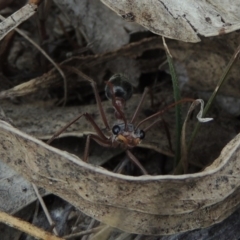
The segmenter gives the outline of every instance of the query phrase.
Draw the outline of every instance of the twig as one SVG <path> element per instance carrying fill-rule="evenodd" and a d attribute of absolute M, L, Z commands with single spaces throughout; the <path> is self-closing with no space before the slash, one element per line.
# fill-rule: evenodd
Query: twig
<path fill-rule="evenodd" d="M 101 230 L 97 232 L 94 236 L 89 239 L 91 240 L 97 240 L 104 239 L 108 239 L 113 229 L 113 228 L 107 225 L 104 225 L 101 229 Z"/>
<path fill-rule="evenodd" d="M 103 227 L 104 226 L 102 226 L 94 228 L 79 232 L 80 233 L 76 233 L 64 236 L 64 239 L 69 239 L 78 237 L 86 235 L 100 231 Z"/>
<path fill-rule="evenodd" d="M 38 189 L 35 184 L 32 184 L 33 187 L 39 201 L 41 205 L 46 216 L 51 227 L 55 225 L 55 224 L 52 219 L 46 206 L 40 194 L 39 193 Z M 55 227 L 53 227 L 53 230 L 54 234 L 58 236 L 59 235 Z"/>
<path fill-rule="evenodd" d="M 21 30 L 17 28 L 13 29 L 19 34 L 25 38 L 28 41 L 44 55 L 53 65 L 58 71 L 62 77 L 64 82 L 64 101 L 63 105 L 65 105 L 67 100 L 67 80 L 65 75 L 61 69 L 60 68 L 48 54 L 36 43 L 30 38 Z M 0 18 L 2 21 L 6 19 L 1 15 L 0 14 Z"/>
<path fill-rule="evenodd" d="M 1 212 L 0 210 L 0 222 L 2 222 L 10 226 L 28 234 L 38 239 L 58 240 L 65 240 L 62 238 L 60 238 L 49 233 L 27 222 L 12 216 L 4 212 Z"/>
<path fill-rule="evenodd" d="M 14 29 L 23 22 L 35 14 L 37 9 L 37 5 L 32 3 L 28 3 L 30 4 L 27 4 L 17 11 L 15 12 L 10 16 L 5 19 L 6 18 L 1 19 L 3 20 L 0 24 L 0 40 L 4 38 L 8 33 Z"/>
<path fill-rule="evenodd" d="M 88 226 L 86 231 L 89 230 L 91 230 L 95 224 L 96 222 L 97 221 L 93 218 L 92 217 L 90 224 Z M 87 240 L 88 239 L 88 235 L 86 233 L 85 236 L 81 239 L 83 240 Z"/>
<path fill-rule="evenodd" d="M 114 239 L 117 240 L 122 240 L 129 239 L 129 238 L 132 234 L 125 232 L 121 233 L 117 238 Z"/>
<path fill-rule="evenodd" d="M 162 44 L 159 37 L 154 37 L 142 40 L 138 42 L 131 43 L 125 46 L 113 51 L 101 54 L 92 55 L 77 57 L 75 56 L 67 59 L 59 64 L 61 66 L 66 65 L 78 65 L 80 70 L 82 65 L 87 65 L 89 68 L 97 66 L 99 64 L 104 63 L 113 59 L 120 56 L 124 57 L 124 56 L 133 58 L 145 51 L 158 48 L 162 48 Z M 51 69 L 49 72 L 39 77 L 32 79 L 27 82 L 22 83 L 10 89 L 6 90 L 0 91 L 0 99 L 3 99 L 23 96 L 34 93 L 39 90 L 38 86 L 41 86 L 41 89 L 45 89 L 58 83 L 58 75 L 55 73 L 56 69 Z"/>
<path fill-rule="evenodd" d="M 138 235 L 133 239 L 136 240 L 140 240 L 141 239 L 143 235 Z"/>

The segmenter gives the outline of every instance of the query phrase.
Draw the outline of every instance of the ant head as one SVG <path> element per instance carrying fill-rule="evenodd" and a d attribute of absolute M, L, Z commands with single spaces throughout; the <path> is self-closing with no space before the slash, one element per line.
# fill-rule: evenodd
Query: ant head
<path fill-rule="evenodd" d="M 125 124 L 123 123 L 119 123 L 121 124 L 117 124 L 112 127 L 112 132 L 115 137 L 116 140 L 121 143 L 130 148 L 137 146 L 145 136 L 145 132 L 142 130 L 138 129 L 134 129 L 134 125 L 129 123 L 128 125 L 127 123 L 127 128 L 125 128 Z"/>
<path fill-rule="evenodd" d="M 117 74 L 113 75 L 107 83 L 107 84 L 105 88 L 105 93 L 106 97 L 110 100 L 112 99 L 112 94 L 114 94 L 116 98 L 119 98 L 124 100 L 125 101 L 126 101 L 131 98 L 133 92 L 133 88 L 131 84 L 129 83 L 128 79 L 125 75 L 121 74 Z"/>

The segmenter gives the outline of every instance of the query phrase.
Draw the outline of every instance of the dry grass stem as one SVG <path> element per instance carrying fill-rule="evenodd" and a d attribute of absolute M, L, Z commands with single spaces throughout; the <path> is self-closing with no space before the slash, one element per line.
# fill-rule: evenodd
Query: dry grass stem
<path fill-rule="evenodd" d="M 65 240 L 62 238 L 60 238 L 49 233 L 27 222 L 19 219 L 8 214 L 3 212 L 0 212 L 0 222 L 2 222 L 10 226 L 28 234 L 38 239 L 57 240 Z"/>

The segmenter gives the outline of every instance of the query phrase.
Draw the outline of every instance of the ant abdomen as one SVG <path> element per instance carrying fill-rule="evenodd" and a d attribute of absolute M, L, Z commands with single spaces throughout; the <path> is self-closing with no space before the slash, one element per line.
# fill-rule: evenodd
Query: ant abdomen
<path fill-rule="evenodd" d="M 113 88 L 111 91 L 111 89 L 109 84 L 106 85 L 105 89 L 105 93 L 106 97 L 110 100 L 112 99 L 112 92 L 113 90 L 113 92 L 116 98 L 117 97 L 123 99 L 126 101 L 131 98 L 133 92 L 133 88 L 131 84 L 132 83 L 129 83 L 128 79 L 125 75 L 121 74 L 115 74 L 110 78 L 109 83 L 111 83 Z"/>

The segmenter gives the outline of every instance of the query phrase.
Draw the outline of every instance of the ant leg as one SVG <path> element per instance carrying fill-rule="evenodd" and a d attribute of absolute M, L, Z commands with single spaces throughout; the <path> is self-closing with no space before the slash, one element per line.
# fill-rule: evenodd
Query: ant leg
<path fill-rule="evenodd" d="M 191 103 L 195 101 L 195 99 L 188 98 L 184 98 L 186 99 L 183 99 L 169 105 L 162 110 L 144 119 L 140 122 L 137 124 L 136 128 L 140 128 L 138 127 L 145 122 L 154 118 L 160 116 L 168 110 L 177 105 L 181 103 L 190 102 L 191 102 Z M 157 119 L 156 121 L 146 128 L 146 131 L 150 129 L 152 127 L 158 122 L 162 119 Z"/>
<path fill-rule="evenodd" d="M 89 121 L 94 128 L 97 134 L 101 139 L 105 140 L 109 139 L 102 133 L 102 131 L 98 125 L 96 123 L 90 114 L 86 113 L 84 113 L 84 117 L 85 117 L 87 121 Z"/>
<path fill-rule="evenodd" d="M 112 147 L 112 143 L 111 140 L 107 139 L 107 140 L 102 139 L 98 136 L 92 135 L 88 135 L 87 138 L 86 144 L 84 152 L 84 156 L 83 158 L 84 162 L 87 162 L 89 153 L 90 140 L 92 139 L 98 143 L 100 145 L 104 147 Z M 134 164 L 141 170 L 144 175 L 148 175 L 148 173 L 145 168 L 144 168 L 136 157 L 128 150 L 126 150 L 127 155 Z"/>
<path fill-rule="evenodd" d="M 89 121 L 94 128 L 96 132 L 103 141 L 104 141 L 108 140 L 105 135 L 104 135 L 99 127 L 95 122 L 91 115 L 87 113 L 84 113 L 77 116 L 77 117 L 70 122 L 68 123 L 53 135 L 47 142 L 47 144 L 49 144 L 57 137 L 63 132 L 70 126 L 78 120 L 83 116 L 85 117 L 87 121 Z"/>
<path fill-rule="evenodd" d="M 60 129 L 55 133 L 54 134 L 46 143 L 48 144 L 52 144 L 50 143 L 63 132 L 69 127 L 83 116 L 83 114 L 78 115 L 75 119 L 74 119 L 68 123 L 63 127 Z"/>
<path fill-rule="evenodd" d="M 99 94 L 97 88 L 96 82 L 92 80 L 89 76 L 86 75 L 76 68 L 74 67 L 67 66 L 63 67 L 75 73 L 79 76 L 83 78 L 85 80 L 89 82 L 93 89 L 94 93 L 98 108 L 99 111 L 103 122 L 105 126 L 108 130 L 110 130 L 109 123 L 108 123 L 106 115 L 103 109 L 103 108 Z"/>
<path fill-rule="evenodd" d="M 111 147 L 112 145 L 111 139 L 109 142 L 109 139 L 103 139 L 99 136 L 94 136 L 96 135 L 89 134 L 87 137 L 86 143 L 84 151 L 83 160 L 84 162 L 88 162 L 89 150 L 90 145 L 90 141 L 91 139 L 95 140 L 98 144 L 104 147 Z"/>
<path fill-rule="evenodd" d="M 137 158 L 128 150 L 126 150 L 126 152 L 128 156 L 132 161 L 135 165 L 137 165 L 144 175 L 148 175 L 148 173 L 145 169 L 141 164 Z"/>
<path fill-rule="evenodd" d="M 89 148 L 91 135 L 88 135 L 87 138 L 84 151 L 83 160 L 84 162 L 88 162 L 89 152 Z"/>
<path fill-rule="evenodd" d="M 87 137 L 86 144 L 84 152 L 84 156 L 83 158 L 84 162 L 87 162 L 89 153 L 90 140 L 92 139 L 98 143 L 100 145 L 104 147 L 112 147 L 112 141 L 109 139 L 102 139 L 101 137 L 93 135 L 88 135 Z M 127 155 L 134 164 L 141 170 L 144 175 L 148 175 L 148 173 L 145 168 L 144 168 L 136 157 L 128 150 L 126 150 Z"/>
<path fill-rule="evenodd" d="M 141 98 L 139 103 L 131 120 L 130 123 L 133 123 L 136 118 L 143 103 L 143 101 L 144 101 L 146 96 L 149 91 L 149 88 L 145 87 L 147 88 L 144 88 L 144 91 Z"/>

